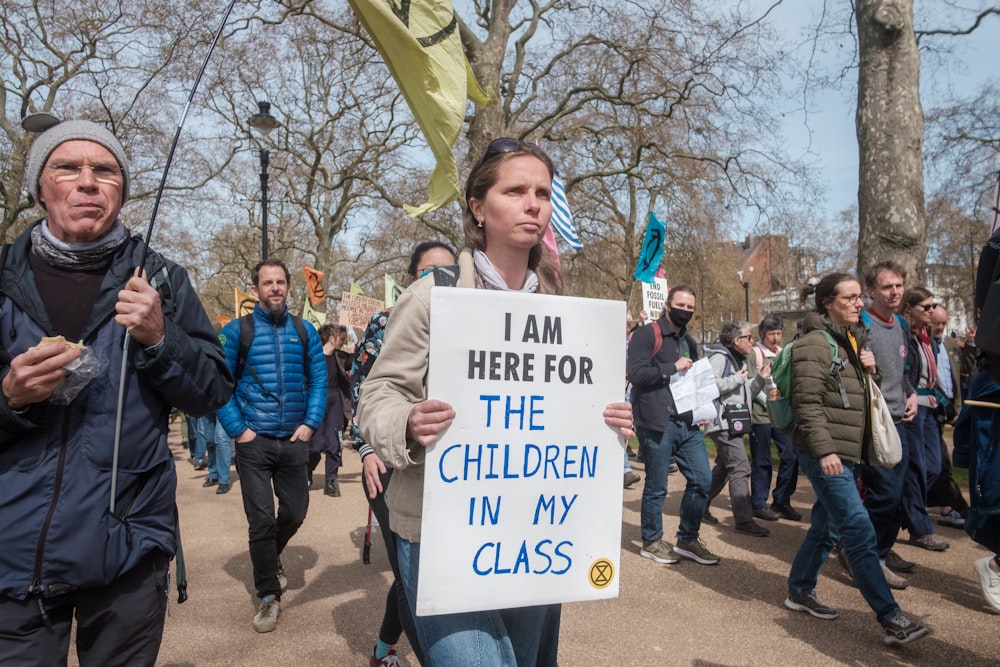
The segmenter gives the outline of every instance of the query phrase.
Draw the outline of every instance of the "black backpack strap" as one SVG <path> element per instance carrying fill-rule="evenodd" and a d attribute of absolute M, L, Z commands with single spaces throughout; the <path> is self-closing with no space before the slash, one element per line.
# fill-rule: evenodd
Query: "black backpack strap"
<path fill-rule="evenodd" d="M 176 309 L 167 267 L 164 265 L 155 273 L 151 277 L 149 281 L 151 286 L 159 293 L 161 300 L 161 307 L 164 317 L 172 319 L 175 313 Z"/>
<path fill-rule="evenodd" d="M 298 334 L 303 348 L 306 375 L 308 373 L 311 363 L 311 356 L 309 350 L 308 335 L 302 319 L 294 315 L 289 312 L 289 315 Z"/>
<path fill-rule="evenodd" d="M 242 374 L 249 351 L 250 344 L 253 338 L 255 325 L 252 314 L 239 317 L 239 327 L 238 350 L 236 365 L 233 378 L 238 379 Z"/>
<path fill-rule="evenodd" d="M 0 313 L 2 313 L 2 276 L 11 246 L 11 244 L 3 244 L 2 248 L 0 248 Z M 6 365 L 10 363 L 11 358 L 5 346 L 0 341 L 0 364 Z"/>

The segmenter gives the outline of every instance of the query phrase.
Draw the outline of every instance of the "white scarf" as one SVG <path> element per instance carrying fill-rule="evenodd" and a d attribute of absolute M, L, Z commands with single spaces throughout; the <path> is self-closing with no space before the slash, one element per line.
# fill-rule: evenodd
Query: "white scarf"
<path fill-rule="evenodd" d="M 473 254 L 475 267 L 477 272 L 481 278 L 486 289 L 490 289 L 504 291 L 517 291 L 529 293 L 533 293 L 537 291 L 538 285 L 538 279 L 536 274 L 528 268 L 523 287 L 519 290 L 512 290 L 501 276 L 485 253 L 475 248 Z"/>

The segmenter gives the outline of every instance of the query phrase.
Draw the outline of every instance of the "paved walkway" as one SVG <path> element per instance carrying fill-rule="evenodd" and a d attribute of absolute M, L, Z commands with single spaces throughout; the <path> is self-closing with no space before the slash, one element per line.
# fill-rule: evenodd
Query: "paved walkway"
<path fill-rule="evenodd" d="M 723 523 L 704 527 L 701 534 L 710 548 L 724 559 L 711 568 L 688 561 L 663 566 L 638 556 L 641 482 L 624 494 L 620 598 L 615 600 L 564 605 L 560 657 L 562 667 L 693 665 L 699 667 L 758 665 L 915 665 L 996 666 L 1000 660 L 1000 618 L 984 601 L 972 562 L 987 553 L 960 531 L 944 527 L 938 532 L 953 544 L 947 552 L 934 553 L 901 544 L 896 552 L 920 565 L 910 576 L 911 588 L 896 595 L 902 607 L 932 627 L 932 635 L 904 648 L 886 648 L 872 613 L 833 559 L 823 569 L 818 592 L 822 600 L 842 612 L 836 621 L 823 621 L 782 607 L 789 564 L 808 524 L 771 522 L 772 536 L 761 539 L 735 533 L 725 494 L 715 501 L 713 512 Z M 191 599 L 179 606 L 173 592 L 159 663 L 162 667 L 366 665 L 382 615 L 390 571 L 380 539 L 375 535 L 371 565 L 361 564 L 361 548 L 367 513 L 360 482 L 360 463 L 353 451 L 345 452 L 341 498 L 326 497 L 318 487 L 311 494 L 308 518 L 282 558 L 289 582 L 277 631 L 263 635 L 253 632 L 250 622 L 256 607 L 246 543 L 247 528 L 237 481 L 227 496 L 201 487 L 206 471 L 194 471 L 176 433 L 171 436 L 179 473 L 179 501 Z M 673 474 L 666 508 L 665 529 L 672 538 L 684 479 Z M 793 503 L 807 515 L 813 496 L 804 476 Z M 399 653 L 413 667 L 417 664 L 403 638 Z"/>

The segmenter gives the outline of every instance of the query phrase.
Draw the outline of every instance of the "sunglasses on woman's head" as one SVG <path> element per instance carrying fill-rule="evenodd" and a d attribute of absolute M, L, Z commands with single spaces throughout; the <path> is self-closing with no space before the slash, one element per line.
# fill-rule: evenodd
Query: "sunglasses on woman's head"
<path fill-rule="evenodd" d="M 483 157 L 504 153 L 523 151 L 527 149 L 530 145 L 523 141 L 513 138 L 503 137 L 494 140 L 490 142 Z"/>

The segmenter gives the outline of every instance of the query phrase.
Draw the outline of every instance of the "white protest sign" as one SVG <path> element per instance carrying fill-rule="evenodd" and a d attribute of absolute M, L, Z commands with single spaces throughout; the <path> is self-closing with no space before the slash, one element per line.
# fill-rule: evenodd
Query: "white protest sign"
<path fill-rule="evenodd" d="M 668 292 L 668 284 L 666 278 L 655 278 L 653 283 L 642 282 L 642 298 L 643 308 L 648 315 L 648 321 L 653 321 L 659 318 L 664 309 Z"/>
<path fill-rule="evenodd" d="M 623 449 L 616 430 L 606 425 L 602 415 L 605 405 L 621 400 L 625 352 L 620 326 L 625 319 L 625 303 L 556 296 L 436 287 L 431 290 L 431 315 L 428 396 L 453 405 L 457 418 L 426 453 L 420 562 L 416 605 L 418 616 L 617 597 L 619 588 Z"/>

